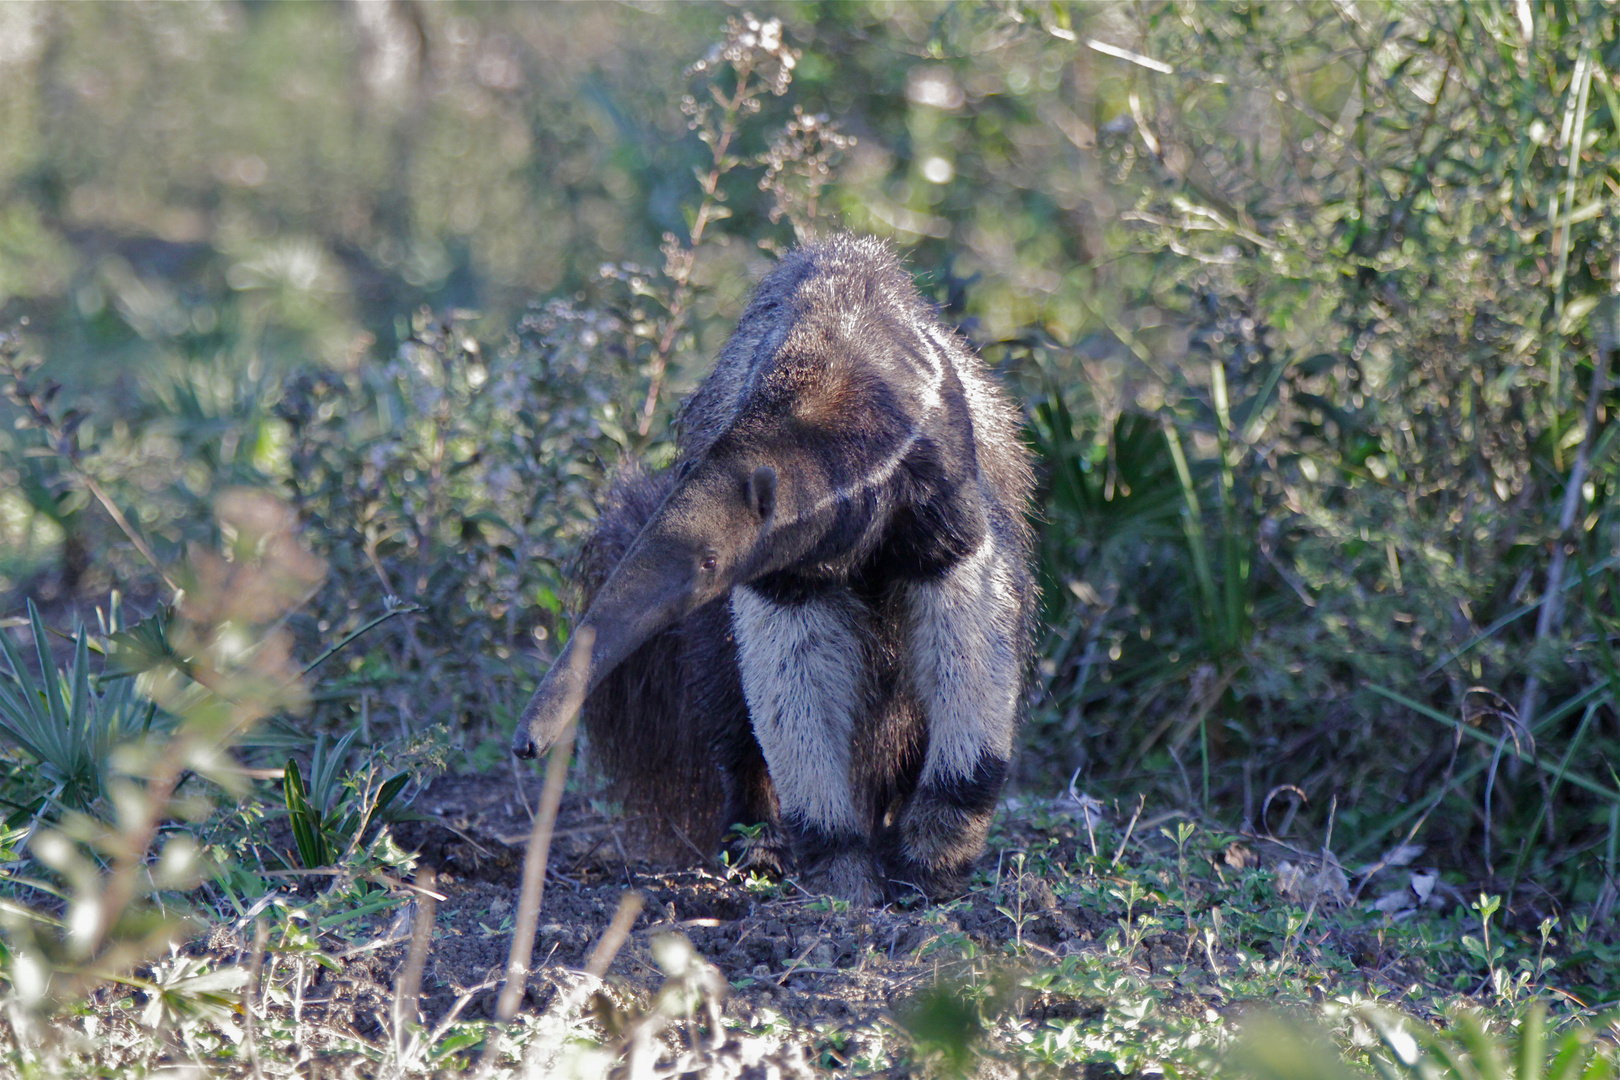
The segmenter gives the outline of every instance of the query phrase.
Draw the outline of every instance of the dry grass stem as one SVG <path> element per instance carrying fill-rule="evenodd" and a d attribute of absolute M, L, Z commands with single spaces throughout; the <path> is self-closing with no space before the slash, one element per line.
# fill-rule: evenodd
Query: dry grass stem
<path fill-rule="evenodd" d="M 419 1002 L 422 978 L 434 928 L 436 901 L 436 874 L 432 867 L 424 866 L 418 875 L 416 907 L 408 951 L 396 983 L 392 1018 L 396 1055 L 402 1057 L 408 1041 L 409 1028 L 420 1023 Z"/>
<path fill-rule="evenodd" d="M 544 888 L 544 882 L 551 841 L 564 789 L 575 738 L 578 712 L 587 680 L 586 671 L 594 642 L 594 631 L 588 627 L 577 631 L 573 653 L 575 698 L 568 703 L 570 719 L 548 759 L 546 778 L 524 861 L 522 885 L 504 983 L 497 1001 L 496 1018 L 498 1024 L 504 1026 L 515 1016 L 526 988 Z M 480 1075 L 486 1075 L 499 1049 L 499 1031 L 492 1033 L 480 1064 Z"/>
<path fill-rule="evenodd" d="M 615 957 L 628 936 L 643 907 L 644 899 L 639 892 L 631 890 L 623 894 L 612 920 L 588 958 L 585 968 L 587 973 L 599 979 L 605 976 Z"/>
<path fill-rule="evenodd" d="M 252 942 L 248 965 L 248 977 L 244 985 L 242 1003 L 244 1027 L 243 1041 L 250 1065 L 251 1074 L 254 1080 L 262 1080 L 263 1075 L 256 1034 L 259 983 L 269 936 L 268 924 L 256 919 L 253 925 Z"/>

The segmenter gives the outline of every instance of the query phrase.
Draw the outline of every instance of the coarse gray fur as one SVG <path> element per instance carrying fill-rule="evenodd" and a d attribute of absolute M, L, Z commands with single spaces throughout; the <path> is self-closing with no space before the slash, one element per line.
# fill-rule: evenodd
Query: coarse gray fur
<path fill-rule="evenodd" d="M 864 904 L 911 886 L 938 897 L 957 890 L 981 849 L 1012 750 L 1030 644 L 1035 601 L 1026 510 L 1033 480 L 1017 412 L 965 342 L 943 327 L 885 244 L 844 236 L 794 250 L 760 285 L 714 369 L 681 411 L 675 465 L 658 478 L 628 468 L 615 483 L 584 559 L 587 625 L 596 633 L 588 684 L 571 684 L 566 654 L 537 691 L 514 742 L 519 753 L 542 749 L 557 732 L 568 696 L 590 690 L 583 713 L 590 746 L 630 811 L 677 825 L 681 842 L 710 850 L 730 824 L 763 825 L 767 839 L 753 850 L 764 861 L 781 861 L 784 844 L 806 883 Z"/>

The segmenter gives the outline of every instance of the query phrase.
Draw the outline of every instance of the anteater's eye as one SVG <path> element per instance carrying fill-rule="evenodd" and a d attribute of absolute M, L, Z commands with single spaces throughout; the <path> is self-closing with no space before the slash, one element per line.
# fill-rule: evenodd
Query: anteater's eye
<path fill-rule="evenodd" d="M 709 554 L 704 557 L 700 564 L 701 570 L 707 573 L 711 573 L 717 568 L 717 560 L 714 554 Z"/>

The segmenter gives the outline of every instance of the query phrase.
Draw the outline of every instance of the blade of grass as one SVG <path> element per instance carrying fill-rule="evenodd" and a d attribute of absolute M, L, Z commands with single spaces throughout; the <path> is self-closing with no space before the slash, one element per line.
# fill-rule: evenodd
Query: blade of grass
<path fill-rule="evenodd" d="M 48 645 L 44 647 L 44 664 L 41 668 L 41 683 L 35 683 L 20 654 L 6 634 L 0 634 L 0 642 L 21 691 L 20 702 L 9 691 L 5 697 L 16 705 L 10 723 L 6 725 L 21 746 L 41 764 L 59 772 L 63 784 L 70 784 L 79 768 L 70 731 L 67 710 L 61 706 L 61 678 L 50 656 Z M 36 607 L 28 601 L 29 622 L 38 657 L 42 641 L 47 641 L 46 630 Z"/>
<path fill-rule="evenodd" d="M 403 772 L 388 779 L 379 789 L 375 800 L 367 815 L 362 834 L 369 832 L 371 827 L 409 782 L 410 774 Z"/>
<path fill-rule="evenodd" d="M 1456 649 L 1432 664 L 1419 675 L 1421 679 L 1430 678 L 1450 663 L 1491 638 L 1502 629 L 1526 615 L 1536 611 L 1541 607 L 1543 600 L 1539 599 L 1520 606 L 1495 620 Z M 1592 565 L 1588 573 L 1596 573 L 1620 566 L 1620 553 L 1606 558 Z M 1559 587 L 1560 592 L 1566 592 L 1583 584 L 1578 578 L 1573 577 L 1562 582 Z"/>
<path fill-rule="evenodd" d="M 427 609 L 419 605 L 409 604 L 390 608 L 382 614 L 364 624 L 324 651 L 303 667 L 302 674 L 307 675 L 314 669 L 358 638 L 377 626 L 399 615 L 423 612 Z"/>
<path fill-rule="evenodd" d="M 68 711 L 63 698 L 60 680 L 56 676 L 56 670 L 44 625 L 33 602 L 29 599 L 28 608 L 36 653 L 44 685 L 47 706 L 50 717 L 59 725 L 66 726 Z"/>
<path fill-rule="evenodd" d="M 1291 355 L 1279 359 L 1272 364 L 1265 383 L 1259 393 L 1249 399 L 1242 418 L 1234 429 L 1245 442 L 1252 443 L 1258 437 L 1260 424 L 1266 406 L 1286 370 L 1294 364 L 1295 358 Z"/>
<path fill-rule="evenodd" d="M 1519 1038 L 1514 1057 L 1514 1080 L 1539 1080 L 1545 1063 L 1545 1027 L 1546 1003 L 1540 999 L 1531 1004 L 1520 1027 Z"/>
<path fill-rule="evenodd" d="M 1417 713 L 1440 723 L 1460 730 L 1466 735 L 1493 747 L 1497 744 L 1495 738 L 1477 729 L 1391 690 L 1368 683 L 1368 689 Z M 1609 788 L 1578 774 L 1567 774 L 1566 779 L 1570 783 L 1620 806 L 1620 792 Z M 1547 772 L 1553 772 L 1555 767 L 1515 746 L 1504 751 L 1505 756 L 1511 756 Z"/>
<path fill-rule="evenodd" d="M 1233 431 L 1224 366 L 1220 360 L 1211 362 L 1211 386 L 1217 421 L 1216 431 L 1219 462 L 1219 511 L 1222 528 L 1221 549 L 1223 568 L 1222 586 L 1223 612 L 1222 651 L 1239 652 L 1247 639 L 1244 594 L 1248 563 L 1239 549 L 1238 539 L 1232 435 Z"/>
<path fill-rule="evenodd" d="M 86 633 L 81 629 L 76 638 L 74 658 L 71 673 L 71 699 L 67 716 L 67 742 L 73 752 L 75 773 L 82 766 L 93 770 L 95 766 L 94 748 L 90 746 L 90 709 L 89 666 Z M 82 762 L 78 760 L 81 756 L 90 759 Z"/>
<path fill-rule="evenodd" d="M 1582 39 L 1568 91 L 1566 110 L 1560 134 L 1561 147 L 1568 156 L 1566 189 L 1562 203 L 1565 213 L 1560 230 L 1559 223 L 1560 200 L 1555 188 L 1548 202 L 1548 230 L 1558 232 L 1558 261 L 1551 286 L 1554 292 L 1552 326 L 1561 327 L 1565 304 L 1571 221 L 1568 210 L 1573 208 L 1583 140 L 1592 70 L 1590 45 L 1585 41 L 1585 28 L 1582 24 Z M 1560 382 L 1562 355 L 1558 335 L 1548 335 L 1550 377 L 1549 396 L 1555 430 L 1563 408 L 1563 389 Z M 1554 438 L 1555 468 L 1563 469 L 1560 450 L 1561 440 Z"/>
<path fill-rule="evenodd" d="M 324 735 L 318 736 L 312 757 L 309 793 L 311 803 L 323 816 L 333 813 L 338 804 L 338 790 L 341 785 L 340 772 L 350 745 L 360 732 L 357 726 L 329 746 Z"/>
<path fill-rule="evenodd" d="M 1218 651 L 1219 637 L 1215 622 L 1221 607 L 1208 557 L 1201 508 L 1191 473 L 1175 427 L 1169 418 L 1164 418 L 1162 426 L 1184 497 L 1183 526 L 1201 606 L 1207 639 L 1212 651 Z"/>
<path fill-rule="evenodd" d="M 1347 859 L 1366 851 L 1378 849 L 1389 834 L 1403 828 L 1427 809 L 1429 803 L 1419 803 L 1406 809 L 1383 823 L 1363 829 L 1357 840 L 1348 847 L 1344 854 Z M 1531 733 L 1538 736 L 1544 728 L 1549 728 L 1608 689 L 1606 683 L 1600 683 L 1585 690 L 1538 718 Z M 1476 762 L 1458 771 L 1452 782 L 1459 785 L 1467 782 L 1485 770 L 1487 762 Z"/>
<path fill-rule="evenodd" d="M 37 698 L 25 697 L 26 691 L 13 692 L 4 680 L 0 680 L 0 730 L 4 730 L 23 749 L 38 761 L 46 760 L 44 753 L 34 740 L 35 731 L 39 726 L 37 715 Z M 0 633 L 0 641 L 4 641 L 4 635 Z"/>
<path fill-rule="evenodd" d="M 1526 831 L 1514 867 L 1507 895 L 1514 896 L 1535 834 L 1545 819 L 1552 801 L 1562 783 L 1570 763 L 1583 740 L 1591 720 L 1599 708 L 1597 702 L 1589 705 L 1557 768 L 1550 785 L 1544 795 L 1534 821 Z"/>
<path fill-rule="evenodd" d="M 1620 871 L 1620 803 L 1611 806 L 1608 819 L 1608 834 L 1606 839 L 1605 862 L 1605 881 L 1611 884 L 1610 898 L 1613 897 L 1612 887 L 1617 878 L 1617 871 Z M 1615 772 L 1611 766 L 1610 771 L 1612 778 Z M 1608 913 L 1604 912 L 1602 917 L 1607 919 Z"/>
<path fill-rule="evenodd" d="M 1589 1028 L 1582 1027 L 1570 1032 L 1561 1042 L 1547 1071 L 1546 1080 L 1571 1080 L 1581 1074 L 1591 1049 L 1592 1033 Z"/>
<path fill-rule="evenodd" d="M 1454 1053 L 1449 1046 L 1451 1039 L 1438 1039 L 1437 1044 L 1455 1064 L 1455 1076 L 1477 1075 L 1482 1080 L 1508 1080 L 1506 1063 L 1502 1057 L 1500 1046 L 1484 1027 L 1478 1014 L 1471 1011 L 1464 1011 L 1457 1016 L 1451 1035 L 1456 1041 L 1456 1048 L 1466 1052 L 1466 1056 Z M 1471 1072 L 1467 1067 L 1470 1062 L 1476 1072 Z"/>
<path fill-rule="evenodd" d="M 295 759 L 289 758 L 284 770 L 284 796 L 297 850 L 307 870 L 323 866 L 330 862 L 321 830 L 319 816 L 309 801 L 306 786 Z"/>
<path fill-rule="evenodd" d="M 0 633 L 0 647 L 12 669 L 14 677 L 23 695 L 23 704 L 27 706 L 27 712 L 31 714 L 37 713 L 37 707 L 43 696 L 41 690 L 34 682 L 28 668 L 7 633 Z M 38 614 L 30 600 L 28 604 L 30 622 L 38 621 Z"/>

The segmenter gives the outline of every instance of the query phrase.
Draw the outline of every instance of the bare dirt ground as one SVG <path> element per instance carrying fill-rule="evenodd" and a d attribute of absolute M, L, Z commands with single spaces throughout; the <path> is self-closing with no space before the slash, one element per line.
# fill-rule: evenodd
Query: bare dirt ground
<path fill-rule="evenodd" d="M 1022 945 L 1049 958 L 1084 949 L 1104 928 L 1087 924 L 1087 914 L 1061 904 L 1043 882 L 1007 871 L 1007 890 L 975 890 L 956 903 L 851 911 L 804 892 L 792 882 L 749 884 L 713 859 L 673 868 L 638 859 L 625 847 L 623 824 L 574 797 L 565 800 L 552 849 L 525 1011 L 544 1011 L 572 971 L 583 968 L 627 890 L 640 892 L 645 906 L 605 977 L 629 1000 L 646 1000 L 665 979 L 652 954 L 652 939 L 671 930 L 682 932 L 731 986 L 725 1010 L 733 1024 L 787 1023 L 803 1034 L 812 1057 L 831 1067 L 863 1053 L 863 1042 L 939 977 L 941 962 L 958 961 L 963 942 L 994 952 L 1015 934 L 1013 923 L 996 904 L 1019 903 Z M 441 776 L 415 800 L 414 809 L 430 820 L 395 826 L 397 839 L 438 871 L 440 902 L 422 985 L 423 1020 L 431 1027 L 464 989 L 498 979 L 507 959 L 523 854 L 541 779 L 507 775 Z M 307 998 L 327 1022 L 373 1041 L 382 1036 L 404 945 L 366 951 L 319 975 Z M 494 1016 L 495 989 L 475 994 L 462 1015 L 469 1020 Z M 1075 836 L 1057 836 L 1072 857 Z M 1040 1020 L 1040 1001 L 1027 1004 Z"/>

